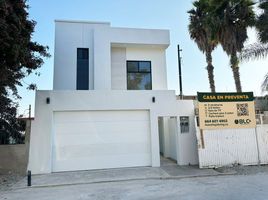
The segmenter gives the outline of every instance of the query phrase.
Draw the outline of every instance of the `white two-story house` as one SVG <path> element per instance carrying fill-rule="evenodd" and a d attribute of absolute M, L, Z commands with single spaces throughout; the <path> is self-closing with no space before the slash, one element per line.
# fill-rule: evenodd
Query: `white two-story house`
<path fill-rule="evenodd" d="M 192 140 L 194 136 L 193 118 L 193 101 L 178 101 L 174 92 L 167 89 L 166 49 L 169 45 L 169 30 L 121 28 L 111 27 L 109 23 L 97 22 L 72 21 L 56 20 L 55 35 L 54 76 L 53 91 L 36 91 L 35 114 L 35 119 L 32 124 L 29 161 L 28 168 L 34 174 L 68 171 L 143 166 L 151 166 L 156 167 L 160 166 L 160 150 L 173 145 L 173 150 L 179 164 L 196 163 L 196 152 L 189 153 L 189 148 L 193 149 L 195 144 Z M 173 138 L 164 141 L 164 122 L 163 117 L 175 117 L 178 122 L 168 132 L 174 131 Z M 190 125 L 189 134 L 180 134 L 180 127 L 179 116 L 188 116 Z"/>

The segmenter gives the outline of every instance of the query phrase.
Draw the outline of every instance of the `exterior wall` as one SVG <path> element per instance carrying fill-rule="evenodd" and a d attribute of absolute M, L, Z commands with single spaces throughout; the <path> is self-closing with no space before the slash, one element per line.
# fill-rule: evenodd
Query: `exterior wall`
<path fill-rule="evenodd" d="M 119 61 L 120 66 L 116 66 L 118 56 L 123 56 L 124 52 L 119 53 L 119 49 L 115 49 L 112 47 L 137 48 L 136 50 L 131 50 L 127 51 L 128 58 L 143 59 L 142 54 L 137 54 L 136 51 L 140 51 L 146 48 L 143 52 L 146 59 L 153 59 L 154 64 L 153 73 L 153 89 L 167 89 L 166 84 L 166 74 L 165 51 L 169 44 L 169 31 L 165 30 L 136 29 L 120 28 L 112 28 L 109 23 L 76 22 L 74 21 L 56 21 L 55 38 L 54 78 L 53 90 L 76 90 L 76 72 L 77 48 L 89 48 L 89 90 L 100 90 L 123 89 L 126 85 L 120 86 L 120 85 L 126 77 L 118 78 L 113 76 L 123 72 L 120 68 L 122 65 L 122 60 Z M 158 71 L 162 73 L 157 74 Z"/>
<path fill-rule="evenodd" d="M 94 50 L 93 48 L 94 54 L 94 90 L 111 90 L 111 43 L 109 35 L 109 27 L 101 27 L 103 28 L 94 29 Z"/>
<path fill-rule="evenodd" d="M 158 118 L 160 116 L 177 116 L 188 111 L 187 109 L 193 110 L 193 104 L 191 100 L 186 104 L 182 101 L 176 101 L 175 91 L 117 91 L 113 90 L 111 91 L 49 91 L 37 91 L 36 96 L 36 100 L 35 119 L 32 125 L 30 147 L 30 155 L 28 169 L 32 171 L 33 174 L 47 173 L 51 173 L 52 161 L 53 125 L 53 113 L 57 111 L 87 111 L 96 110 L 94 111 L 103 110 L 148 110 L 150 114 L 150 125 L 152 161 L 152 166 L 156 167 L 160 165 L 159 149 Z M 50 97 L 50 104 L 46 104 L 46 98 Z M 152 97 L 155 97 L 155 103 L 152 102 Z M 190 108 L 186 108 L 186 106 L 190 106 Z"/>
<path fill-rule="evenodd" d="M 126 59 L 126 48 L 122 47 L 112 47 L 111 50 L 111 63 L 112 89 L 115 90 L 126 90 L 127 88 L 127 82 Z"/>
<path fill-rule="evenodd" d="M 169 121 L 169 117 L 162 117 L 161 116 L 159 125 L 160 131 L 159 130 L 160 138 L 160 145 L 162 146 L 161 149 L 164 157 L 168 158 L 171 157 L 170 148 L 170 140 Z"/>
<path fill-rule="evenodd" d="M 136 47 L 126 47 L 128 48 L 120 47 L 112 47 L 111 52 L 111 63 L 112 85 L 112 89 L 119 90 L 127 90 L 127 81 L 126 60 L 130 60 L 151 61 L 152 75 L 152 90 L 167 90 L 167 78 L 165 54 L 165 49 L 161 48 Z"/>
<path fill-rule="evenodd" d="M 152 89 L 155 90 L 167 90 L 167 77 L 166 66 L 165 53 L 165 49 L 159 48 L 145 48 L 139 47 L 141 48 L 135 48 L 131 47 L 126 49 L 126 59 L 129 60 L 140 60 L 151 61 L 152 84 Z"/>
<path fill-rule="evenodd" d="M 158 123 L 159 137 L 159 147 L 161 155 L 165 156 L 164 155 L 164 151 L 165 153 L 164 146 L 164 119 L 163 117 L 159 117 L 158 119 Z"/>
<path fill-rule="evenodd" d="M 55 39 L 54 62 L 54 71 L 53 90 L 76 90 L 76 72 L 77 48 L 89 48 L 89 89 L 94 89 L 94 55 L 94 31 L 96 28 L 109 27 L 109 23 L 101 23 L 97 24 L 91 23 L 73 23 L 60 21 L 56 21 L 55 32 Z"/>
<path fill-rule="evenodd" d="M 178 106 L 179 113 L 177 119 L 178 123 L 178 158 L 177 160 L 179 165 L 190 165 L 188 164 L 195 165 L 199 163 L 198 159 L 197 142 L 196 135 L 195 120 L 194 107 L 193 109 L 194 103 L 192 100 L 181 100 Z M 181 133 L 180 126 L 179 116 L 189 116 L 189 133 Z"/>
<path fill-rule="evenodd" d="M 13 172 L 18 173 L 24 175 L 26 174 L 28 160 L 29 150 L 29 145 L 31 125 L 31 120 L 27 120 L 26 122 L 25 139 L 25 144 L 2 145 L 0 145 L 0 156 L 1 160 L 0 165 L 0 174 L 3 174 Z"/>
<path fill-rule="evenodd" d="M 194 104 L 192 100 L 178 100 L 177 103 L 177 114 L 173 116 L 171 115 L 164 117 L 159 117 L 159 130 L 160 146 L 161 152 L 164 157 L 171 158 L 177 161 L 178 165 L 194 165 L 198 164 L 198 153 L 197 148 L 196 131 L 194 119 L 194 110 L 193 108 Z M 180 126 L 180 116 L 188 116 L 190 121 L 189 126 L 189 133 L 181 133 Z"/>
<path fill-rule="evenodd" d="M 159 129 L 160 147 L 160 151 L 163 155 L 163 156 L 167 158 L 171 158 L 175 160 L 177 160 L 176 154 L 177 154 L 176 148 L 175 150 L 173 147 L 172 142 L 177 141 L 177 138 L 173 137 L 178 133 L 173 131 L 177 126 L 177 124 L 173 124 L 171 125 L 170 121 L 174 121 L 175 120 L 171 120 L 170 117 L 160 117 L 159 120 Z M 175 153 L 175 156 L 171 156 L 174 155 Z"/>
<path fill-rule="evenodd" d="M 169 118 L 168 122 L 169 138 L 169 153 L 170 155 L 168 156 L 174 160 L 178 160 L 178 155 L 177 157 L 178 152 L 176 151 L 178 151 L 177 146 L 178 148 L 178 139 L 177 122 L 177 118 L 175 117 L 171 117 L 173 118 Z"/>
<path fill-rule="evenodd" d="M 169 31 L 167 30 L 153 29 L 147 29 L 127 28 L 119 28 L 111 27 L 109 36 L 112 43 L 114 44 L 121 45 L 125 45 L 126 47 L 126 44 L 133 45 L 141 45 L 141 44 L 149 46 L 160 46 L 164 48 L 168 47 L 170 43 L 169 35 Z"/>
<path fill-rule="evenodd" d="M 27 161 L 28 156 L 27 151 L 27 145 L 25 144 L 18 144 L 14 145 L 0 145 L 0 156 L 1 160 L 0 167 L 0 172 L 3 173 L 9 173 L 10 171 L 18 173 L 25 174 L 26 173 L 27 165 Z"/>

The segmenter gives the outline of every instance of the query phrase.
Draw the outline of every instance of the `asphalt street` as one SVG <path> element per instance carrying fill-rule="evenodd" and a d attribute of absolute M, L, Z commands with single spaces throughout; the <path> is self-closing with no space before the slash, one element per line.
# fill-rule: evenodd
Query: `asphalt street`
<path fill-rule="evenodd" d="M 157 179 L 137 180 L 133 180 L 110 182 L 79 184 L 64 186 L 42 187 L 6 190 L 0 193 L 0 199 L 7 200 L 37 200 L 59 199 L 70 200 L 84 200 L 88 199 L 105 200 L 118 200 L 122 199 L 131 200 L 141 199 L 145 200 L 149 199 L 160 200 L 166 199 L 195 200 L 264 200 L 268 198 L 268 173 L 257 173 L 259 174 L 243 175 L 230 175 L 192 178 L 176 179 Z"/>

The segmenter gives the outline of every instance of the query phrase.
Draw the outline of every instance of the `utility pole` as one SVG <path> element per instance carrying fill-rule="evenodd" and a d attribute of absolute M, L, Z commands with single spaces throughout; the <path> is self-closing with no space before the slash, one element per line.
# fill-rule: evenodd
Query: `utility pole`
<path fill-rule="evenodd" d="M 179 83 L 180 95 L 179 95 L 181 100 L 182 99 L 183 99 L 182 84 L 182 77 L 181 64 L 181 60 L 180 51 L 182 51 L 182 48 L 181 50 L 179 45 L 177 46 L 178 56 L 178 61 L 179 75 Z"/>
<path fill-rule="evenodd" d="M 29 112 L 28 117 L 30 121 L 31 118 L 31 105 L 29 105 Z"/>

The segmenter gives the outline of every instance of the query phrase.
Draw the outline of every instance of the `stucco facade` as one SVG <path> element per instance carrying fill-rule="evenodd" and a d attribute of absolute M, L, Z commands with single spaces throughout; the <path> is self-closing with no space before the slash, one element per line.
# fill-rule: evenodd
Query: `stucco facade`
<path fill-rule="evenodd" d="M 76 90 L 76 48 L 89 48 L 89 90 L 97 90 L 126 89 L 126 85 L 125 81 L 126 77 L 126 60 L 150 60 L 153 66 L 152 75 L 153 90 L 167 90 L 166 60 L 165 51 L 169 44 L 169 30 L 163 30 L 140 29 L 122 28 L 118 28 L 110 27 L 110 23 L 81 22 L 73 21 L 62 21 L 56 20 L 55 37 L 54 75 L 53 90 Z"/>
<path fill-rule="evenodd" d="M 35 119 L 32 124 L 29 161 L 28 168 L 34 174 L 79 170 L 98 169 L 120 167 L 149 166 L 156 167 L 160 165 L 159 117 L 175 117 L 174 126 L 168 130 L 173 132 L 170 137 L 177 142 L 171 153 L 177 158 L 178 164 L 197 164 L 197 156 L 194 137 L 194 114 L 192 101 L 177 101 L 175 91 L 168 90 L 167 85 L 166 49 L 169 45 L 169 30 L 118 28 L 111 27 L 109 23 L 67 21 L 57 20 L 55 34 L 54 81 L 52 91 L 37 91 L 35 106 Z M 151 61 L 151 90 L 127 90 L 127 70 L 126 63 L 130 60 Z M 77 90 L 77 48 L 88 48 L 88 78 L 88 90 Z M 190 116 L 190 128 L 188 134 L 180 134 L 179 116 Z M 166 142 L 169 136 L 165 133 Z"/>

